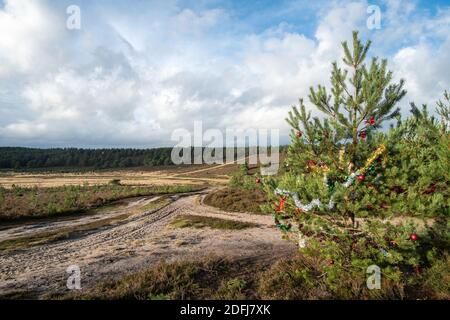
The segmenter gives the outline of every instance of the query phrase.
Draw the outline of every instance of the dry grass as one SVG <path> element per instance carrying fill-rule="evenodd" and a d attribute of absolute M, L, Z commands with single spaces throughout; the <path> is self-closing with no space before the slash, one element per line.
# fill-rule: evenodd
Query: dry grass
<path fill-rule="evenodd" d="M 314 300 L 323 299 L 346 300 L 398 300 L 435 299 L 448 300 L 450 296 L 450 261 L 448 256 L 437 262 L 421 276 L 407 275 L 408 279 L 391 279 L 381 276 L 381 290 L 369 290 L 366 285 L 367 277 L 364 269 L 358 276 L 354 273 L 348 274 L 344 271 L 339 273 L 332 284 L 326 281 L 327 271 L 319 261 L 313 257 L 299 254 L 291 259 L 284 259 L 276 263 L 268 270 L 260 275 L 258 293 L 262 299 L 291 300 Z"/>
<path fill-rule="evenodd" d="M 110 279 L 80 293 L 72 293 L 65 295 L 58 295 L 48 298 L 61 299 L 81 299 L 118 300 L 122 299 L 153 300 L 185 299 L 190 300 L 216 299 L 235 300 L 256 299 L 273 300 L 311 300 L 346 299 L 357 300 L 380 299 L 449 299 L 449 286 L 448 282 L 449 272 L 449 260 L 444 260 L 431 271 L 432 275 L 425 274 L 420 286 L 409 287 L 410 285 L 400 281 L 382 280 L 382 290 L 368 290 L 365 285 L 366 278 L 364 272 L 360 278 L 354 278 L 342 273 L 336 287 L 331 288 L 324 280 L 324 273 L 316 259 L 300 255 L 273 263 L 263 263 L 257 260 L 233 261 L 211 257 L 200 261 L 162 262 L 146 270 L 117 279 Z"/>
<path fill-rule="evenodd" d="M 188 192 L 202 189 L 201 188 L 189 185 L 159 186 L 149 186 L 145 187 L 137 186 L 126 186 L 114 184 L 100 186 L 70 186 L 51 188 L 28 188 L 16 187 L 12 189 L 0 189 L 0 221 L 7 222 L 21 219 L 44 218 L 71 214 L 75 214 L 119 200 L 132 197 L 154 195 Z"/>
<path fill-rule="evenodd" d="M 210 194 L 205 197 L 204 202 L 205 204 L 224 210 L 228 211 L 241 212 L 248 212 L 253 213 L 262 214 L 260 207 L 260 205 L 266 204 L 268 200 L 266 195 L 263 191 L 258 189 L 252 190 L 233 188 L 224 188 L 226 189 L 221 189 Z"/>
<path fill-rule="evenodd" d="M 240 261 L 240 262 L 211 257 L 199 262 L 188 261 L 168 263 L 162 262 L 147 270 L 126 276 L 118 280 L 108 280 L 91 289 L 77 294 L 71 294 L 61 298 L 66 299 L 88 300 L 92 299 L 109 300 L 129 299 L 146 300 L 157 300 L 180 299 L 190 300 L 211 299 L 256 299 L 257 295 L 254 281 L 251 277 L 256 274 L 259 266 L 254 263 Z"/>
<path fill-rule="evenodd" d="M 423 285 L 419 293 L 420 296 L 427 297 L 430 299 L 450 300 L 450 257 L 447 253 L 443 259 L 438 261 L 430 268 L 425 272 Z"/>
<path fill-rule="evenodd" d="M 254 227 L 257 227 L 257 225 L 252 223 L 241 222 L 232 220 L 201 216 L 189 215 L 183 215 L 179 216 L 172 221 L 170 225 L 175 228 L 194 228 L 199 229 L 207 227 L 212 229 L 231 230 L 241 230 Z"/>

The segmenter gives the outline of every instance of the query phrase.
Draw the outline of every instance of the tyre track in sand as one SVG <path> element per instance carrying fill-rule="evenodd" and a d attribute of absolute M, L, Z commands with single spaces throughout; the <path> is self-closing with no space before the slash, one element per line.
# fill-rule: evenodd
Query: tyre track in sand
<path fill-rule="evenodd" d="M 81 268 L 81 284 L 84 289 L 108 278 L 117 277 L 149 267 L 162 259 L 169 261 L 188 259 L 194 260 L 203 258 L 212 253 L 234 259 L 259 259 L 263 261 L 272 260 L 285 256 L 295 251 L 295 245 L 281 239 L 273 224 L 271 216 L 226 212 L 204 205 L 202 200 L 208 191 L 172 197 L 171 203 L 159 209 L 131 215 L 126 219 L 114 225 L 83 233 L 73 238 L 43 245 L 10 252 L 0 252 L 0 295 L 18 292 L 28 292 L 33 297 L 41 297 L 49 294 L 66 292 L 67 268 L 73 264 Z M 185 229 L 176 229 L 169 227 L 170 221 L 178 215 L 200 215 L 253 223 L 258 226 L 243 230 Z M 143 206 L 152 200 L 149 196 L 144 202 L 130 205 L 134 209 Z M 3 234 L 9 230 L 0 230 L 0 238 L 7 237 Z M 126 214 L 130 206 L 120 209 Z M 34 230 L 31 225 L 30 232 Z"/>

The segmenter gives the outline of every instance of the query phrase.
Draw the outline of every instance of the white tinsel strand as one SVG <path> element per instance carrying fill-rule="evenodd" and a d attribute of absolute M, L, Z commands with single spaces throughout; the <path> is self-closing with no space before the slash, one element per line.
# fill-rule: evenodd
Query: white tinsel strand
<path fill-rule="evenodd" d="M 321 207 L 323 206 L 320 200 L 316 199 L 312 200 L 309 204 L 305 205 L 301 202 L 297 193 L 286 190 L 278 189 L 274 190 L 276 195 L 285 196 L 291 196 L 293 199 L 297 208 L 303 211 L 307 212 L 317 207 Z M 358 171 L 351 174 L 345 183 L 341 184 L 346 188 L 350 187 L 355 181 L 356 177 L 360 175 L 360 171 Z M 328 204 L 328 209 L 330 210 L 334 209 L 335 204 L 332 196 Z M 327 182 L 327 178 L 325 178 L 325 183 Z"/>
<path fill-rule="evenodd" d="M 322 205 L 321 201 L 319 199 L 315 199 L 310 202 L 310 203 L 306 205 L 302 204 L 297 193 L 284 190 L 280 189 L 276 189 L 275 192 L 276 195 L 285 196 L 291 196 L 293 199 L 297 208 L 302 210 L 303 211 L 307 212 L 315 208 L 316 207 L 321 207 Z M 331 199 L 329 205 L 330 207 L 331 203 L 333 208 L 334 206 L 333 202 Z"/>
<path fill-rule="evenodd" d="M 358 171 L 356 172 L 351 174 L 349 178 L 348 177 L 347 181 L 342 185 L 346 188 L 350 187 L 353 183 L 355 181 L 356 177 L 360 175 L 360 172 Z"/>

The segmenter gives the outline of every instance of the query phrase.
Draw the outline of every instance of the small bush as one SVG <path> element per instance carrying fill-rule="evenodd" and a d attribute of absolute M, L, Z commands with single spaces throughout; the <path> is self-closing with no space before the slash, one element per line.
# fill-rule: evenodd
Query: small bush
<path fill-rule="evenodd" d="M 77 207 L 77 195 L 75 194 L 68 194 L 64 199 L 63 206 L 65 210 L 69 210 Z"/>
<path fill-rule="evenodd" d="M 53 215 L 59 212 L 59 208 L 56 203 L 52 202 L 49 202 L 47 205 L 47 214 L 49 215 Z"/>
<path fill-rule="evenodd" d="M 318 280 L 322 274 L 313 266 L 317 263 L 312 260 L 309 261 L 303 257 L 298 256 L 294 258 L 282 260 L 274 265 L 260 277 L 259 286 L 259 292 L 262 299 L 287 300 L 301 300 L 312 299 L 329 298 L 330 294 L 326 291 L 326 286 Z"/>
<path fill-rule="evenodd" d="M 381 289 L 368 290 L 366 283 L 367 279 L 366 268 L 357 272 L 350 270 L 346 271 L 341 269 L 337 266 L 320 257 L 320 252 L 311 253 L 303 254 L 290 259 L 284 259 L 275 264 L 259 278 L 259 292 L 262 299 L 298 300 L 335 299 L 357 300 L 378 299 L 388 300 L 397 299 L 437 299 L 448 300 L 450 296 L 450 258 L 437 260 L 427 271 L 422 274 L 412 276 L 408 278 L 386 276 L 382 267 Z M 334 277 L 334 282 L 329 281 L 330 274 Z M 411 282 L 411 277 L 415 277 L 415 281 Z"/>
<path fill-rule="evenodd" d="M 217 291 L 217 295 L 219 299 L 228 300 L 243 300 L 247 299 L 247 292 L 244 292 L 248 285 L 247 281 L 241 277 L 237 277 L 230 280 L 223 280 L 218 290 Z"/>
<path fill-rule="evenodd" d="M 262 191 L 258 189 L 252 190 L 237 188 L 225 188 L 211 193 L 205 197 L 204 202 L 206 204 L 223 210 L 237 212 L 249 212 L 261 214 L 263 213 L 260 206 L 266 204 L 268 200 L 266 194 Z"/>
<path fill-rule="evenodd" d="M 4 202 L 5 198 L 5 190 L 4 188 L 0 186 L 0 205 Z"/>
<path fill-rule="evenodd" d="M 121 180 L 119 179 L 112 179 L 109 183 L 110 185 L 114 185 L 119 186 L 121 185 Z"/>
<path fill-rule="evenodd" d="M 231 220 L 216 218 L 200 216 L 188 215 L 183 215 L 176 218 L 171 222 L 171 226 L 178 228 L 194 228 L 199 229 L 207 227 L 214 229 L 231 230 L 240 230 L 258 226 L 251 223 L 242 222 Z"/>
<path fill-rule="evenodd" d="M 15 195 L 18 196 L 23 196 L 23 194 L 25 190 L 26 189 L 19 186 L 13 184 L 12 186 L 12 190 Z"/>
<path fill-rule="evenodd" d="M 422 283 L 421 290 L 419 290 L 419 298 L 426 297 L 430 299 L 450 300 L 450 258 L 447 253 L 443 258 L 435 261 L 431 267 L 424 272 L 422 279 Z"/>

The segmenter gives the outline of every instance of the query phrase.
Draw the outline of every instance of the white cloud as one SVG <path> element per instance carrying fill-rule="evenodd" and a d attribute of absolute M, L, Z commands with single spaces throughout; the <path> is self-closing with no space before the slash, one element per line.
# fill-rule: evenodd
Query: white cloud
<path fill-rule="evenodd" d="M 5 0 L 4 10 L 0 10 L 0 76 L 7 76 L 14 72 L 27 72 L 39 70 L 50 67 L 50 62 L 58 57 L 48 54 L 55 49 L 58 42 L 62 36 L 61 28 L 55 28 L 60 22 L 63 26 L 64 20 L 60 19 L 40 1 L 30 0 Z"/>
<path fill-rule="evenodd" d="M 0 79 L 2 102 L 9 95 L 11 103 L 0 104 L 0 145 L 91 146 L 153 146 L 170 144 L 171 131 L 179 127 L 191 128 L 195 120 L 204 120 L 204 128 L 280 128 L 285 136 L 289 130 L 284 120 L 290 107 L 300 97 L 307 97 L 310 86 L 329 83 L 330 63 L 341 58 L 341 41 L 351 38 L 351 30 L 360 29 L 364 37 L 374 38 L 374 53 L 391 58 L 391 66 L 397 78 L 406 78 L 409 95 L 402 105 L 407 110 L 409 101 L 428 102 L 437 99 L 445 88 L 449 88 L 450 10 L 442 10 L 435 15 L 420 14 L 416 6 L 387 0 L 382 30 L 370 31 L 365 28 L 367 2 L 337 2 L 319 12 L 314 37 L 297 32 L 294 25 L 283 23 L 275 25 L 262 32 L 236 34 L 224 30 L 237 22 L 223 9 L 196 10 L 178 7 L 171 3 L 160 12 L 149 12 L 137 17 L 107 11 L 93 20 L 84 20 L 82 30 L 76 34 L 65 31 L 64 10 L 56 10 L 43 0 L 9 0 L 0 11 Z"/>
<path fill-rule="evenodd" d="M 450 35 L 445 42 L 437 47 L 424 44 L 423 43 L 417 46 L 407 47 L 402 49 L 395 55 L 393 60 L 395 69 L 403 78 L 407 79 L 406 86 L 408 93 L 408 100 L 416 102 L 418 104 L 427 103 L 431 103 L 439 98 L 444 91 L 450 89 Z"/>

